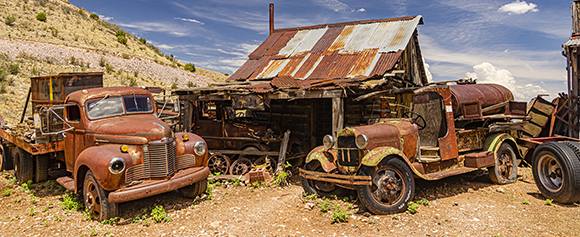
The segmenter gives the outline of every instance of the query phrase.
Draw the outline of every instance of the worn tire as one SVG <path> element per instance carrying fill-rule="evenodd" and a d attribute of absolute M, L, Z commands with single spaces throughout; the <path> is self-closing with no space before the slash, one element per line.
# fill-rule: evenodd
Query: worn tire
<path fill-rule="evenodd" d="M 568 145 L 564 143 L 549 142 L 539 145 L 533 153 L 532 166 L 532 171 L 536 185 L 544 197 L 548 198 L 560 203 L 572 203 L 580 200 L 580 161 L 573 150 Z"/>
<path fill-rule="evenodd" d="M 31 154 L 20 148 L 14 148 L 18 150 L 16 150 L 14 156 L 14 165 L 15 163 L 14 172 L 19 184 L 25 183 L 34 178 L 34 161 Z"/>
<path fill-rule="evenodd" d="M 412 172 L 405 162 L 397 158 L 391 158 L 385 162 L 383 162 L 377 167 L 362 167 L 359 171 L 359 175 L 371 175 L 372 181 L 372 185 L 363 185 L 357 186 L 358 196 L 364 206 L 374 214 L 390 214 L 404 212 L 407 208 L 407 203 L 413 200 L 415 188 L 415 181 Z M 380 192 L 381 189 L 386 191 Z M 387 188 L 389 187 L 396 187 L 394 188 Z"/>
<path fill-rule="evenodd" d="M 350 190 L 337 186 L 329 182 L 318 181 L 309 179 L 302 177 L 302 185 L 304 190 L 306 194 L 315 194 L 320 197 L 326 197 L 335 195 L 338 196 L 344 196 L 348 194 Z M 318 162 L 312 162 L 304 164 L 304 170 L 308 171 L 312 171 L 325 172 Z"/>
<path fill-rule="evenodd" d="M 49 178 L 48 177 L 49 155 L 38 155 L 34 156 L 35 162 L 34 182 L 37 183 L 43 182 L 47 180 Z"/>
<path fill-rule="evenodd" d="M 108 196 L 109 192 L 105 191 L 100 185 L 97 181 L 93 174 L 94 173 L 90 170 L 86 173 L 83 185 L 83 199 L 85 208 L 87 208 L 92 218 L 97 220 L 100 222 L 112 218 L 117 217 L 118 213 L 118 205 L 115 203 L 108 203 Z"/>
<path fill-rule="evenodd" d="M 578 159 L 579 158 L 580 160 L 580 143 L 576 142 L 564 142 L 562 143 L 566 145 L 574 151 Z"/>
<path fill-rule="evenodd" d="M 507 184 L 515 182 L 517 178 L 517 157 L 512 147 L 507 142 L 503 142 L 499 148 L 496 154 L 497 160 L 495 161 L 496 165 L 488 168 L 489 172 L 489 176 L 492 181 L 497 184 Z"/>
<path fill-rule="evenodd" d="M 207 178 L 202 180 L 188 186 L 178 189 L 178 193 L 184 197 L 187 198 L 194 198 L 198 196 L 201 196 L 206 191 L 207 187 Z"/>
<path fill-rule="evenodd" d="M 2 149 L 1 153 L 2 155 L 2 169 L 0 170 L 10 170 L 14 169 L 14 165 L 13 158 L 11 154 L 10 149 L 6 144 L 3 144 L 1 145 Z"/>

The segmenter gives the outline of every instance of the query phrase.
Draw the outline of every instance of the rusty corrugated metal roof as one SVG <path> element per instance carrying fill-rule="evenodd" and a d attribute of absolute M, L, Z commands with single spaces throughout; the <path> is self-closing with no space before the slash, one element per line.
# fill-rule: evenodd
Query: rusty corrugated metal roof
<path fill-rule="evenodd" d="M 394 67 L 416 31 L 417 25 L 422 24 L 422 16 L 413 16 L 396 18 L 358 21 L 310 26 L 275 30 L 256 50 L 249 55 L 249 60 L 236 71 L 228 80 L 246 80 L 284 78 L 289 77 L 300 80 L 315 80 L 311 82 L 304 82 L 302 86 L 306 88 L 328 84 L 335 84 L 335 82 L 346 83 L 351 80 L 342 80 L 356 77 L 358 82 L 362 78 L 369 78 L 383 75 Z"/>
<path fill-rule="evenodd" d="M 276 77 L 269 83 L 272 85 L 279 88 L 303 88 L 303 86 L 297 81 L 293 78 L 289 76 L 279 76 L 281 77 Z"/>

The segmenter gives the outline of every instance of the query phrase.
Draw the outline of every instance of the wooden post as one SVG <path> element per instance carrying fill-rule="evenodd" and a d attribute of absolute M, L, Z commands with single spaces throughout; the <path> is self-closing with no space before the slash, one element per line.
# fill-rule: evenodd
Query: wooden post
<path fill-rule="evenodd" d="M 29 89 L 26 99 L 26 100 L 22 114 L 21 118 L 20 123 L 23 123 L 25 116 L 25 115 L 29 101 L 31 94 L 32 85 Z M 52 88 L 52 85 L 51 86 Z M 51 95 L 52 97 L 52 94 Z"/>
<path fill-rule="evenodd" d="M 284 136 L 281 144 L 278 162 L 276 169 L 275 174 L 280 174 L 278 173 L 283 172 L 283 167 L 285 163 L 285 158 L 287 150 L 289 139 L 289 137 L 291 132 L 292 131 L 288 130 L 284 133 Z"/>
<path fill-rule="evenodd" d="M 344 102 L 343 98 L 339 97 L 336 97 L 332 98 L 332 135 L 336 137 L 338 132 L 343 129 L 344 121 L 344 111 L 343 113 Z"/>

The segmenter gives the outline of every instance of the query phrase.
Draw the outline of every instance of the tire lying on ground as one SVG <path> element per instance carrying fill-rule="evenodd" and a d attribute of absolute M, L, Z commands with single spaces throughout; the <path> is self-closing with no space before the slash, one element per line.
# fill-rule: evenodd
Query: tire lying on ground
<path fill-rule="evenodd" d="M 565 143 L 550 142 L 539 145 L 533 153 L 532 162 L 532 170 L 535 182 L 542 195 L 547 198 L 560 203 L 572 203 L 580 200 L 580 158 L 576 155 L 580 153 L 579 147 L 573 144 Z"/>

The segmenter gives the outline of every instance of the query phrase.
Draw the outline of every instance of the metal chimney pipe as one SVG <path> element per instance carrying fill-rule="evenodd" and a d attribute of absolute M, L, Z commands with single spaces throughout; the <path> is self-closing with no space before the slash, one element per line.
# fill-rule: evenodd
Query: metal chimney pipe
<path fill-rule="evenodd" d="M 274 30 L 274 5 L 275 4 L 271 3 L 269 5 L 269 31 L 270 35 L 273 34 Z"/>
<path fill-rule="evenodd" d="M 572 18 L 572 34 L 573 36 L 580 33 L 580 18 L 579 20 L 580 15 L 579 10 L 580 12 L 579 6 L 580 8 L 580 0 L 574 0 L 574 1 L 571 6 Z"/>

